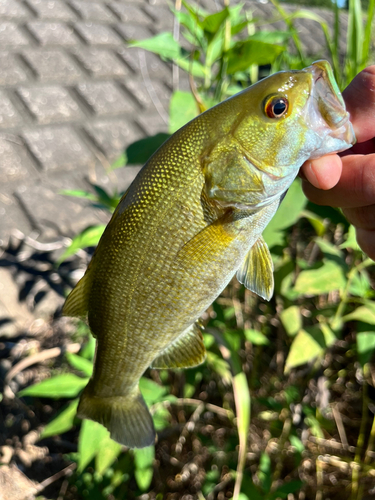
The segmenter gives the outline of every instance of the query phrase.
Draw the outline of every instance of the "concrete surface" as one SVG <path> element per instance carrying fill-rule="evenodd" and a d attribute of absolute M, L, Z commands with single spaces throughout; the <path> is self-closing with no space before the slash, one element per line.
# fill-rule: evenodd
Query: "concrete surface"
<path fill-rule="evenodd" d="M 113 161 L 121 155 L 127 145 L 144 136 L 167 130 L 168 103 L 172 90 L 172 74 L 170 66 L 151 53 L 127 47 L 127 40 L 147 38 L 162 31 L 173 29 L 173 16 L 164 0 L 0 0 L 0 247 L 6 248 L 12 231 L 17 230 L 39 242 L 51 242 L 73 236 L 87 225 L 107 221 L 107 215 L 88 207 L 87 201 L 60 195 L 62 189 L 90 189 L 91 182 L 113 189 L 124 190 L 137 172 L 137 168 L 123 168 L 108 176 L 107 171 Z M 31 319 L 11 285 L 7 259 L 0 262 L 0 319 L 8 329 L 9 319 L 19 327 Z M 297 22 L 305 46 L 313 53 L 323 53 L 324 37 L 317 25 L 311 21 Z M 265 29 L 273 14 L 273 5 L 252 0 L 246 3 L 246 9 L 252 9 L 254 17 L 263 17 Z M 200 3 L 213 12 L 217 9 L 215 0 L 204 0 Z M 273 23 L 273 29 L 285 29 L 284 23 Z M 329 23 L 334 22 L 331 13 L 324 13 Z M 18 270 L 13 268 L 12 281 Z M 186 75 L 183 80 L 186 87 Z"/>

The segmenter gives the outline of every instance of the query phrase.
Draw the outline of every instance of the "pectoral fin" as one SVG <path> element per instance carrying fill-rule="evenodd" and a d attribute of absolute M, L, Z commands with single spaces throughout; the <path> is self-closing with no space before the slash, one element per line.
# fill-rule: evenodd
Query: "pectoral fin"
<path fill-rule="evenodd" d="M 198 327 L 195 323 L 182 333 L 175 342 L 166 348 L 152 363 L 151 367 L 159 369 L 176 368 L 183 368 L 196 366 L 202 363 L 206 357 L 206 351 L 204 346 L 202 334 Z"/>
<path fill-rule="evenodd" d="M 274 289 L 273 264 L 271 256 L 267 245 L 262 237 L 260 237 L 249 251 L 241 267 L 237 272 L 237 278 L 240 283 L 244 284 L 244 286 L 264 299 L 268 300 L 272 297 Z"/>
<path fill-rule="evenodd" d="M 189 267 L 193 267 L 210 263 L 214 261 L 221 256 L 222 252 L 232 243 L 236 236 L 233 231 L 229 230 L 229 226 L 231 214 L 225 214 L 222 218 L 218 219 L 206 227 L 182 247 L 177 256 L 178 261 L 183 267 L 186 262 L 189 263 Z"/>

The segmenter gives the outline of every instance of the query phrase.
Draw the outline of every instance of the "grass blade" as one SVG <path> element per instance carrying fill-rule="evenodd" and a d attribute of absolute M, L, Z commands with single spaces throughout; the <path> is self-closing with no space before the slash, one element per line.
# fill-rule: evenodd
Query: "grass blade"
<path fill-rule="evenodd" d="M 251 407 L 250 393 L 245 373 L 241 372 L 235 375 L 232 379 L 238 425 L 237 423 L 239 438 L 239 454 L 234 491 L 233 496 L 233 500 L 237 500 L 240 494 L 244 468 L 246 463 L 247 441 L 250 423 L 250 412 L 251 414 L 250 405 Z"/>
<path fill-rule="evenodd" d="M 375 0 L 369 0 L 369 4 L 367 14 L 367 19 L 364 33 L 363 52 L 363 58 L 362 63 L 360 68 L 361 70 L 365 68 L 368 62 L 370 51 L 371 40 L 372 34 L 372 24 L 374 16 L 375 10 Z"/>

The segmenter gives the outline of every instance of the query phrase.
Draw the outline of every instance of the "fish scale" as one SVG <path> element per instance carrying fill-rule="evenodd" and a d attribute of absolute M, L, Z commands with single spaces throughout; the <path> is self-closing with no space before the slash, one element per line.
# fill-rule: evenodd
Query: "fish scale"
<path fill-rule="evenodd" d="M 108 428 L 114 440 L 131 447 L 143 447 L 154 443 L 155 433 L 151 416 L 139 390 L 139 379 L 147 368 L 179 368 L 196 366 L 204 361 L 206 353 L 197 320 L 236 274 L 240 282 L 268 301 L 273 294 L 273 268 L 271 255 L 261 235 L 303 162 L 309 158 L 348 148 L 356 140 L 328 62 L 320 61 L 303 70 L 283 72 L 270 76 L 195 118 L 166 141 L 144 166 L 117 207 L 102 237 L 86 272 L 67 299 L 62 313 L 86 318 L 98 344 L 93 375 L 81 396 L 77 414 L 101 423 Z"/>

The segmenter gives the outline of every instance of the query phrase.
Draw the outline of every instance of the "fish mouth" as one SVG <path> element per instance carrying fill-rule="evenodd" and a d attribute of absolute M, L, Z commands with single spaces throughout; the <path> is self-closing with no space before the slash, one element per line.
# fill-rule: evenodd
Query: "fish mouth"
<path fill-rule="evenodd" d="M 323 139 L 324 147 L 318 149 L 310 158 L 316 158 L 328 153 L 339 152 L 349 148 L 356 142 L 354 131 L 351 123 L 349 114 L 346 110 L 345 103 L 335 80 L 332 69 L 327 61 L 317 61 L 305 70 L 312 75 L 312 79 L 310 93 L 310 97 L 306 108 L 305 115 L 306 120 L 311 128 Z"/>

